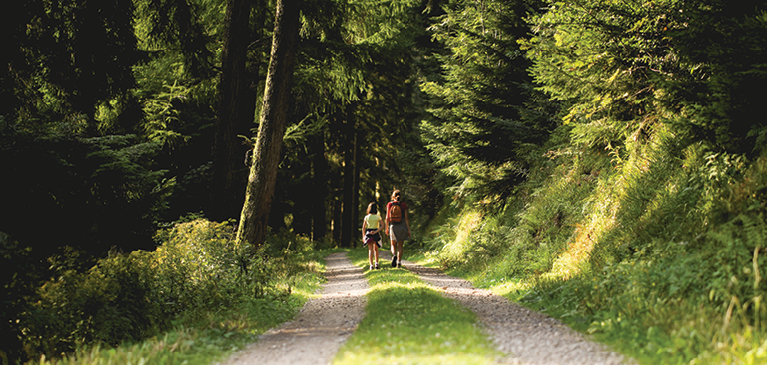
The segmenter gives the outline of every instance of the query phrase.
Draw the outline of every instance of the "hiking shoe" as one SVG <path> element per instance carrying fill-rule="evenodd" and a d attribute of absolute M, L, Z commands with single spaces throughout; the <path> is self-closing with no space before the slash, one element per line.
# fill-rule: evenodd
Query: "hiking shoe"
<path fill-rule="evenodd" d="M 400 268 L 401 268 L 401 262 L 397 262 L 397 267 Z"/>
<path fill-rule="evenodd" d="M 375 269 L 380 269 L 379 263 L 376 263 L 375 265 Z"/>
<path fill-rule="evenodd" d="M 372 265 L 370 265 L 370 270 L 374 270 L 374 266 Z"/>
<path fill-rule="evenodd" d="M 393 254 L 392 259 L 391 265 L 393 268 L 396 267 L 397 261 L 397 256 L 395 255 L 394 256 Z"/>

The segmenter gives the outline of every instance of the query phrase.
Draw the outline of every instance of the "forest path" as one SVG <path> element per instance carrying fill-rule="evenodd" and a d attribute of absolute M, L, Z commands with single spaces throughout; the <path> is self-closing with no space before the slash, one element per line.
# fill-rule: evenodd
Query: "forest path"
<path fill-rule="evenodd" d="M 228 365 L 263 364 L 328 364 L 343 343 L 348 339 L 364 316 L 367 302 L 365 295 L 369 287 L 362 268 L 352 265 L 345 252 L 330 254 L 326 259 L 326 275 L 328 282 L 323 285 L 321 297 L 309 300 L 301 310 L 295 319 L 269 331 L 260 336 L 258 341 L 243 350 L 232 355 L 224 364 Z"/>
<path fill-rule="evenodd" d="M 608 350 L 554 319 L 516 304 L 487 290 L 474 288 L 471 283 L 463 279 L 447 276 L 436 269 L 420 266 L 408 261 L 402 261 L 402 267 L 413 272 L 438 290 L 444 291 L 445 297 L 455 300 L 475 313 L 483 328 L 493 341 L 497 349 L 508 355 L 497 362 L 508 364 L 551 365 L 602 364 L 607 365 L 632 363 L 622 355 Z M 354 266 L 344 253 L 334 253 L 327 257 L 327 283 L 323 285 L 322 297 L 308 301 L 295 320 L 264 333 L 256 343 L 230 357 L 224 364 L 229 365 L 262 364 L 329 364 L 340 347 L 353 332 L 365 315 L 366 295 L 369 288 L 362 268 Z M 392 255 L 385 250 L 381 250 L 382 269 L 388 268 L 387 262 Z"/>
<path fill-rule="evenodd" d="M 508 355 L 504 358 L 500 359 L 499 363 L 539 365 L 547 364 L 566 365 L 606 365 L 635 363 L 630 359 L 625 358 L 622 354 L 610 351 L 602 345 L 592 341 L 557 320 L 509 301 L 507 298 L 497 295 L 488 290 L 475 288 L 469 281 L 446 275 L 437 269 L 424 267 L 404 260 L 401 266 L 417 274 L 420 278 L 437 289 L 444 291 L 444 296 L 455 300 L 475 313 L 483 328 L 492 339 L 498 350 Z"/>

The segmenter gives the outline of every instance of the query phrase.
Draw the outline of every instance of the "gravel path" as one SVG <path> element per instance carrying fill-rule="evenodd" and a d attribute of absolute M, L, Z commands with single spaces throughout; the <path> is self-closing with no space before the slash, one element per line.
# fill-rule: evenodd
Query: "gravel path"
<path fill-rule="evenodd" d="M 554 319 L 513 303 L 487 290 L 474 288 L 469 281 L 442 274 L 439 270 L 420 266 L 408 261 L 402 261 L 402 267 L 416 273 L 425 281 L 439 290 L 443 290 L 446 297 L 456 300 L 476 314 L 484 329 L 493 340 L 499 350 L 508 355 L 498 361 L 505 364 L 545 365 L 606 365 L 634 363 L 622 355 L 608 350 Z M 230 357 L 224 365 L 261 364 L 329 364 L 340 347 L 352 333 L 365 315 L 366 295 L 369 288 L 361 268 L 353 266 L 345 253 L 335 253 L 327 257 L 327 282 L 323 287 L 322 297 L 308 301 L 295 320 L 262 334 L 256 343 Z M 387 261 L 391 257 L 389 251 L 381 250 L 381 262 L 384 269 L 388 268 Z"/>
<path fill-rule="evenodd" d="M 576 365 L 606 365 L 632 363 L 622 355 L 610 351 L 603 346 L 588 339 L 555 319 L 513 303 L 504 297 L 496 295 L 488 290 L 475 288 L 466 280 L 445 275 L 436 269 L 423 267 L 404 260 L 401 266 L 419 275 L 422 279 L 436 288 L 444 291 L 444 296 L 455 300 L 474 312 L 500 351 L 509 355 L 500 360 L 501 363 L 539 365 L 537 364 Z"/>
<path fill-rule="evenodd" d="M 309 300 L 295 319 L 267 332 L 260 336 L 258 341 L 242 351 L 236 353 L 225 362 L 226 365 L 265 364 L 328 364 L 342 344 L 348 339 L 364 316 L 367 302 L 365 296 L 369 288 L 362 269 L 353 265 L 344 253 L 333 253 L 326 258 L 326 275 L 328 282 L 323 285 L 321 297 Z"/>

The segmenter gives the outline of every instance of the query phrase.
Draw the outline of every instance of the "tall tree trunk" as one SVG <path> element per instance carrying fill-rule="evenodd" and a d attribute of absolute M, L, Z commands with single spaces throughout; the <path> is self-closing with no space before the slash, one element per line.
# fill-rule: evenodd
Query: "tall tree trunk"
<path fill-rule="evenodd" d="M 333 242 L 338 243 L 342 242 L 341 241 L 342 223 L 342 210 L 343 206 L 341 200 L 337 198 L 339 194 L 340 189 L 333 188 L 333 195 L 334 197 L 332 201 L 333 206 L 332 223 Z M 341 179 L 336 178 L 332 179 L 337 182 Z M 338 186 L 336 182 L 332 186 Z"/>
<path fill-rule="evenodd" d="M 355 225 L 354 218 L 354 173 L 355 157 L 354 140 L 355 128 L 353 116 L 353 108 L 350 106 L 347 111 L 345 120 L 343 123 L 343 132 L 342 149 L 344 157 L 343 176 L 342 208 L 341 239 L 341 247 L 351 247 L 354 228 Z"/>
<path fill-rule="evenodd" d="M 312 230 L 312 221 L 313 213 L 311 206 L 314 197 L 317 193 L 311 174 L 311 164 L 298 164 L 293 169 L 291 176 L 291 180 L 299 182 L 297 187 L 293 187 L 291 193 L 291 200 L 295 203 L 292 207 L 292 221 L 290 226 L 295 234 L 311 236 Z M 311 161 L 310 156 L 305 149 L 300 149 L 298 153 L 298 158 L 303 161 Z"/>
<path fill-rule="evenodd" d="M 219 88 L 219 101 L 213 152 L 213 186 L 211 190 L 211 209 L 207 215 L 213 220 L 224 220 L 236 217 L 243 200 L 245 166 L 243 162 L 248 147 L 243 144 L 237 135 L 247 135 L 252 122 L 255 109 L 255 91 L 250 87 L 251 79 L 246 67 L 248 43 L 250 39 L 249 18 L 252 0 L 227 0 L 222 53 L 222 70 Z"/>
<path fill-rule="evenodd" d="M 299 0 L 278 0 L 271 55 L 258 134 L 254 149 L 253 158 L 237 234 L 237 242 L 248 242 L 257 247 L 263 244 L 266 237 L 269 215 L 275 187 L 277 172 L 286 124 L 293 73 L 293 66 L 298 40 L 300 23 L 299 14 Z"/>
<path fill-rule="evenodd" d="M 328 195 L 328 184 L 327 175 L 328 165 L 325 154 L 325 142 L 323 133 L 319 133 L 318 135 L 312 138 L 312 149 L 314 153 L 312 165 L 313 171 L 313 190 L 312 200 L 310 205 L 313 216 L 312 221 L 312 240 L 322 240 L 327 234 L 327 213 L 330 209 L 327 207 L 325 202 Z"/>
<path fill-rule="evenodd" d="M 357 230 L 362 228 L 360 224 L 354 224 L 354 222 L 359 222 L 360 216 L 360 155 L 359 134 L 355 129 L 353 136 L 353 157 L 354 161 L 353 166 L 352 202 L 353 211 L 352 212 L 352 224 L 350 228 L 350 232 L 352 239 L 352 247 L 357 247 L 359 242 L 355 237 L 361 237 L 361 232 Z"/>

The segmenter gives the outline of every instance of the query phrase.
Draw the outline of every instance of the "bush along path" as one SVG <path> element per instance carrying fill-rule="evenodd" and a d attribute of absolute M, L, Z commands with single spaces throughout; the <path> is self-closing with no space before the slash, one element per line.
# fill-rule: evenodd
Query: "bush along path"
<path fill-rule="evenodd" d="M 442 274 L 439 270 L 404 261 L 401 269 L 393 269 L 384 263 L 390 253 L 382 252 L 382 270 L 366 271 L 367 251 L 355 250 L 349 253 L 334 253 L 327 257 L 327 279 L 321 297 L 310 300 L 294 320 L 263 334 L 256 343 L 230 357 L 224 365 L 255 364 L 469 364 L 505 363 L 510 364 L 632 364 L 632 360 L 607 349 L 551 318 L 515 304 L 489 291 L 475 288 L 468 281 Z"/>

